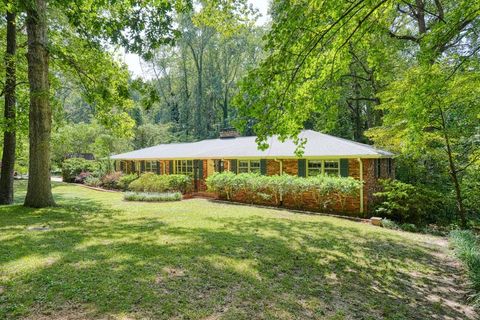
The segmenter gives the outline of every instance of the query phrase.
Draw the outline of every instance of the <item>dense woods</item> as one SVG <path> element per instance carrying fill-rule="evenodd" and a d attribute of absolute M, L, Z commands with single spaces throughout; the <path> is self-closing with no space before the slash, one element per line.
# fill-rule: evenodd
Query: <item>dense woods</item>
<path fill-rule="evenodd" d="M 466 226 L 477 218 L 479 204 L 480 82 L 479 61 L 480 3 L 473 1 L 427 0 L 405 1 L 273 1 L 270 5 L 271 21 L 264 25 L 257 24 L 258 12 L 245 1 L 156 2 L 152 1 L 36 1 L 5 1 L 0 4 L 2 15 L 0 22 L 2 65 L 2 165 L 0 203 L 12 203 L 13 172 L 29 173 L 30 181 L 26 204 L 32 206 L 53 205 L 49 179 L 51 170 L 58 171 L 66 153 L 92 153 L 98 158 L 107 158 L 112 154 L 162 143 L 214 138 L 222 128 L 236 126 L 243 134 L 260 136 L 260 147 L 271 134 L 295 138 L 301 129 L 308 128 L 389 149 L 397 154 L 397 179 L 436 198 L 446 198 L 441 219 Z M 138 54 L 143 58 L 144 78 L 134 78 L 117 56 L 118 49 Z M 98 12 L 107 12 L 100 20 Z"/>

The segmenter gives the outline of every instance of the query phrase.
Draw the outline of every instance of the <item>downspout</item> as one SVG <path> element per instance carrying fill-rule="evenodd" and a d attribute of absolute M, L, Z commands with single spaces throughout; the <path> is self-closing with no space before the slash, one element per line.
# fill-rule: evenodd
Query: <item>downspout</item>
<path fill-rule="evenodd" d="M 280 167 L 280 171 L 279 172 L 281 176 L 283 173 L 283 160 L 279 160 L 275 158 L 274 161 L 278 162 Z"/>
<path fill-rule="evenodd" d="M 361 183 L 360 194 L 360 213 L 364 213 L 364 188 L 363 169 L 363 163 L 361 159 L 362 158 L 357 158 L 357 160 L 359 163 L 359 179 Z"/>

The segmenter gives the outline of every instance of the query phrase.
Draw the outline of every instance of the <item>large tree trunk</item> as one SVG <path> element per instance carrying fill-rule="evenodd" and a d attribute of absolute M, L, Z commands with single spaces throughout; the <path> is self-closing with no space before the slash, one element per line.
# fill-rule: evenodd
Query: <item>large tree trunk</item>
<path fill-rule="evenodd" d="M 55 205 L 51 190 L 50 171 L 50 145 L 52 114 L 51 108 L 49 102 L 48 55 L 47 39 L 46 0 L 34 0 L 31 8 L 27 9 L 28 59 L 28 75 L 30 87 L 29 137 L 30 146 L 29 155 L 29 179 L 27 193 L 25 200 L 25 205 L 32 207 L 45 207 Z"/>
<path fill-rule="evenodd" d="M 7 12 L 6 16 L 7 24 L 7 31 L 6 46 L 5 61 L 6 73 L 4 94 L 5 100 L 4 115 L 7 126 L 4 132 L 3 152 L 2 156 L 0 180 L 0 204 L 9 204 L 13 203 L 13 190 L 16 141 L 15 123 L 16 113 L 16 65 L 15 61 L 16 47 L 16 12 Z"/>

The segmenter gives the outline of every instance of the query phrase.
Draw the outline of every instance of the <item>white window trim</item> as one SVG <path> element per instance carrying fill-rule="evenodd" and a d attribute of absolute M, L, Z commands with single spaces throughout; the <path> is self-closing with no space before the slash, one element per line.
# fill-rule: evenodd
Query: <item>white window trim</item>
<path fill-rule="evenodd" d="M 184 160 L 174 160 L 174 171 L 173 169 L 174 174 L 178 174 L 189 175 L 193 176 L 195 170 L 193 160 L 186 159 Z M 188 167 L 188 161 L 191 161 L 192 165 L 191 166 L 192 170 L 190 174 L 190 172 L 182 172 L 178 173 L 177 166 L 179 161 L 186 161 L 186 167 Z"/>
<path fill-rule="evenodd" d="M 319 160 L 321 163 L 321 176 L 325 176 L 325 163 L 326 161 L 331 162 L 336 162 L 338 165 L 338 177 L 342 176 L 341 175 L 340 168 L 340 159 L 307 159 L 306 168 L 306 177 L 310 176 L 309 175 L 309 162 L 312 161 L 318 162 Z"/>

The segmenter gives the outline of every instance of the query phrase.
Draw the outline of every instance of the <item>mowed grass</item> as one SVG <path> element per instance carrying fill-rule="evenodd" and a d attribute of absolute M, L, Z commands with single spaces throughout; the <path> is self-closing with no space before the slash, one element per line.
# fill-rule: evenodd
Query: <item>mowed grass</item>
<path fill-rule="evenodd" d="M 473 319 L 477 316 L 464 302 L 463 280 L 458 265 L 450 256 L 444 239 L 393 231 L 336 218 L 301 214 L 285 211 L 219 203 L 198 199 L 167 203 L 124 202 L 120 193 L 100 192 L 77 186 L 57 183 L 53 190 L 59 207 L 44 209 L 28 209 L 20 206 L 24 193 L 18 192 L 18 205 L 0 208 L 0 319 L 57 319 L 444 319 Z M 28 230 L 32 227 L 46 227 L 47 230 Z"/>

